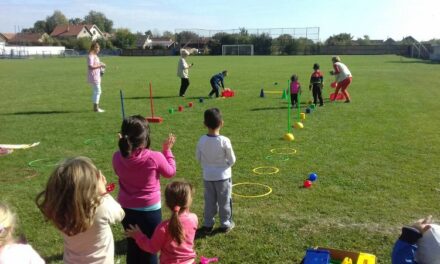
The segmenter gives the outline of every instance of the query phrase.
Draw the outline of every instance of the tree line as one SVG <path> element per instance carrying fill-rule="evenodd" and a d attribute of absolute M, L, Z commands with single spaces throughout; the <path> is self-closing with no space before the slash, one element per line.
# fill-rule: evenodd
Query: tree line
<path fill-rule="evenodd" d="M 256 34 L 251 34 L 244 28 L 240 28 L 237 33 L 220 32 L 215 34 L 202 44 L 205 53 L 215 55 L 221 54 L 222 50 L 222 45 L 241 44 L 253 44 L 255 54 L 265 55 L 276 54 L 290 55 L 293 54 L 315 54 L 324 45 L 330 46 L 337 45 L 378 45 L 377 41 L 372 41 L 368 35 L 355 39 L 350 33 L 342 33 L 330 36 L 323 42 L 315 42 L 306 38 L 295 38 L 291 35 L 287 34 L 283 34 L 274 38 L 270 35 L 266 33 Z M 100 30 L 111 34 L 110 38 L 97 40 L 103 49 L 113 49 L 118 48 L 125 49 L 136 48 L 136 40 L 141 36 L 161 37 L 171 39 L 177 42 L 177 46 L 187 43 L 194 44 L 205 38 L 192 31 L 183 31 L 176 34 L 169 31 L 159 32 L 158 30 L 132 33 L 129 29 L 125 28 L 114 29 L 112 20 L 106 17 L 104 13 L 92 10 L 82 18 L 67 18 L 60 10 L 55 10 L 53 14 L 41 20 L 36 21 L 32 27 L 23 29 L 22 32 L 45 33 L 50 35 L 56 26 L 70 24 L 76 25 L 87 24 L 95 24 Z M 48 38 L 44 43 L 50 45 L 62 45 L 72 49 L 87 50 L 90 46 L 91 40 L 87 38 L 73 39 L 58 39 Z M 384 45 L 401 44 L 412 44 L 414 38 L 408 37 L 397 42 L 390 38 L 380 43 Z M 434 39 L 428 42 L 432 44 L 440 44 L 440 40 Z"/>

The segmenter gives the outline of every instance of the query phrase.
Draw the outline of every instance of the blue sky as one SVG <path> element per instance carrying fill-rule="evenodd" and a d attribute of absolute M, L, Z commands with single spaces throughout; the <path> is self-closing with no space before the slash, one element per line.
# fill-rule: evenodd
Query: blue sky
<path fill-rule="evenodd" d="M 324 41 L 329 36 L 340 33 L 349 33 L 358 38 L 368 34 L 371 39 L 385 39 L 389 37 L 399 40 L 406 36 L 411 35 L 419 40 L 428 40 L 434 38 L 440 38 L 440 0 L 363 0 L 356 1 L 340 0 L 233 0 L 213 1 L 191 0 L 184 1 L 170 0 L 53 0 L 0 0 L 0 32 L 13 32 L 19 28 L 32 27 L 35 21 L 44 19 L 55 10 L 60 10 L 69 18 L 78 17 L 82 18 L 91 10 L 103 12 L 109 19 L 113 20 L 115 28 L 123 27 L 128 28 L 133 32 L 150 30 L 161 32 L 168 30 L 173 32 L 177 28 L 226 29 L 249 28 L 265 28 L 320 27 L 320 39 Z"/>

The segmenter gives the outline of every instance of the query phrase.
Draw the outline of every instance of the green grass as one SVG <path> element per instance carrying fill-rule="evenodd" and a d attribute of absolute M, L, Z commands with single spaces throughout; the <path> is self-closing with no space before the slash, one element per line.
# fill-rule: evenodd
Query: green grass
<path fill-rule="evenodd" d="M 234 219 L 237 225 L 231 233 L 196 240 L 196 250 L 199 256 L 218 256 L 221 263 L 298 263 L 309 246 L 323 246 L 372 253 L 378 257 L 380 263 L 390 263 L 390 252 L 402 225 L 429 214 L 438 220 L 440 209 L 439 197 L 440 115 L 438 99 L 440 95 L 439 65 L 392 56 L 342 56 L 343 60 L 353 72 L 354 79 L 349 91 L 352 97 L 352 104 L 330 103 L 308 115 L 302 130 L 294 130 L 295 141 L 287 142 L 280 139 L 287 130 L 287 103 L 274 94 L 259 99 L 260 89 L 273 90 L 284 87 L 292 73 L 298 74 L 304 90 L 302 102 L 309 100 L 308 81 L 314 62 L 319 62 L 326 77 L 325 98 L 329 93 L 331 62 L 329 56 L 305 56 L 285 57 L 256 56 L 252 57 L 190 57 L 188 61 L 195 64 L 190 73 L 191 84 L 185 99 L 177 97 L 180 80 L 176 77 L 177 57 L 101 57 L 108 66 L 103 82 L 102 106 L 107 112 L 98 114 L 92 112 L 91 89 L 86 82 L 86 63 L 84 58 L 58 59 L 0 60 L 1 83 L 0 88 L 0 143 L 28 143 L 41 141 L 41 145 L 32 149 L 17 151 L 0 159 L 0 198 L 15 207 L 20 219 L 19 233 L 24 233 L 31 244 L 50 262 L 60 262 L 62 257 L 62 239 L 53 226 L 45 222 L 34 204 L 35 195 L 43 189 L 52 167 L 29 168 L 28 163 L 33 160 L 45 158 L 55 161 L 70 156 L 81 155 L 90 157 L 111 181 L 118 181 L 112 170 L 111 157 L 117 147 L 116 138 L 121 122 L 119 88 L 124 90 L 126 114 L 149 114 L 147 81 L 153 81 L 156 114 L 165 119 L 163 124 L 152 124 L 152 148 L 158 150 L 169 131 L 178 135 L 173 151 L 177 161 L 177 179 L 189 180 L 197 189 L 192 210 L 203 220 L 203 187 L 200 167 L 195 158 L 195 148 L 198 138 L 207 131 L 203 125 L 203 111 L 210 107 L 220 107 L 226 124 L 220 132 L 231 139 L 237 158 L 233 171 L 233 183 L 252 182 L 269 185 L 273 190 L 272 194 L 262 198 L 248 199 L 234 196 Z M 225 85 L 237 91 L 233 99 L 206 100 L 202 105 L 197 99 L 210 91 L 209 76 L 224 69 L 230 70 Z M 293 147 L 298 151 L 286 161 L 266 159 L 272 148 Z M 123 230 L 119 224 L 113 227 L 118 257 L 123 264 Z M 310 172 L 318 172 L 319 179 L 311 189 L 298 188 Z M 256 175 L 251 170 L 261 166 L 274 166 L 280 169 L 279 173 L 270 175 Z M 240 186 L 233 191 L 253 195 L 264 192 L 265 188 Z M 194 101 L 194 107 L 170 115 L 167 110 Z M 162 178 L 162 187 L 170 181 Z M 165 218 L 169 214 L 164 207 Z"/>

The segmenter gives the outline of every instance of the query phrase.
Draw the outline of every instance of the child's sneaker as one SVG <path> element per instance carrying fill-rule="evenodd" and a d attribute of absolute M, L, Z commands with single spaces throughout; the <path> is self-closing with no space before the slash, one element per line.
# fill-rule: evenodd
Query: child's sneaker
<path fill-rule="evenodd" d="M 224 233 L 228 233 L 235 227 L 235 223 L 234 222 L 230 222 L 232 223 L 227 227 L 221 227 L 219 228 L 219 232 Z"/>

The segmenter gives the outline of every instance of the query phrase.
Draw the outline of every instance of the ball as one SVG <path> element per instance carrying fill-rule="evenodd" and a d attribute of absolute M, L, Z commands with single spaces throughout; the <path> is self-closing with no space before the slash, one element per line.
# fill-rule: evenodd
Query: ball
<path fill-rule="evenodd" d="M 173 108 L 169 108 L 168 111 L 171 115 L 172 114 L 174 113 L 174 109 Z"/>
<path fill-rule="evenodd" d="M 306 113 L 309 114 L 311 113 L 311 109 L 310 108 L 306 108 Z"/>
<path fill-rule="evenodd" d="M 278 82 L 274 82 L 274 85 L 278 85 Z"/>
<path fill-rule="evenodd" d="M 178 106 L 178 111 L 181 112 L 182 112 L 184 108 L 182 107 L 184 106 Z"/>
<path fill-rule="evenodd" d="M 310 172 L 309 177 L 308 179 L 313 182 L 316 181 L 318 177 L 316 173 L 311 173 Z"/>
<path fill-rule="evenodd" d="M 193 102 L 189 102 L 188 105 L 189 107 L 193 107 Z"/>
<path fill-rule="evenodd" d="M 337 82 L 333 82 L 329 85 L 333 88 L 336 88 L 337 86 Z"/>
<path fill-rule="evenodd" d="M 289 141 L 293 141 L 294 139 L 294 137 L 292 133 L 286 133 L 283 138 L 285 139 L 283 140 Z"/>
<path fill-rule="evenodd" d="M 202 103 L 203 103 L 204 99 L 203 98 L 199 98 L 199 102 Z"/>
<path fill-rule="evenodd" d="M 312 185 L 312 181 L 308 180 L 305 180 L 303 184 L 303 187 L 306 188 L 310 188 Z"/>

